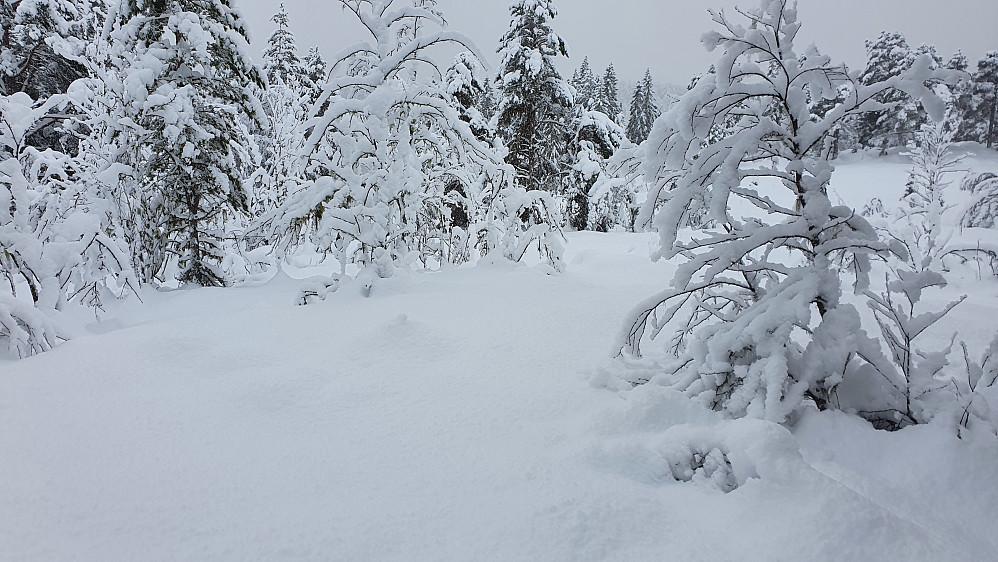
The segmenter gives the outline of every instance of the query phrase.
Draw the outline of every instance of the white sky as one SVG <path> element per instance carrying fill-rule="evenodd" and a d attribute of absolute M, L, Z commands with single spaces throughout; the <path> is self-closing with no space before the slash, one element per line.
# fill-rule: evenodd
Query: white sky
<path fill-rule="evenodd" d="M 714 26 L 706 12 L 708 7 L 732 9 L 736 5 L 756 9 L 757 0 L 555 0 L 559 13 L 552 27 L 567 41 L 571 59 L 559 62 L 559 68 L 569 76 L 586 55 L 598 73 L 612 60 L 622 81 L 637 80 L 649 66 L 656 80 L 685 85 L 693 74 L 704 71 L 718 55 L 705 52 L 698 39 Z M 836 61 L 844 61 L 855 69 L 865 64 L 864 39 L 873 38 L 882 30 L 901 31 L 913 48 L 923 43 L 935 44 L 945 60 L 957 49 L 962 49 L 973 65 L 986 51 L 998 49 L 998 0 L 799 0 L 799 14 L 803 27 L 798 41 L 801 47 L 812 42 Z M 351 14 L 343 12 L 337 0 L 284 0 L 301 53 L 316 44 L 328 60 L 362 36 Z M 487 62 L 495 65 L 499 37 L 509 28 L 508 0 L 438 0 L 438 4 L 453 30 L 464 32 L 492 59 Z M 280 0 L 234 0 L 249 21 L 256 58 L 274 27 L 269 18 L 277 11 Z M 440 62 L 445 65 L 450 62 L 448 53 Z"/>

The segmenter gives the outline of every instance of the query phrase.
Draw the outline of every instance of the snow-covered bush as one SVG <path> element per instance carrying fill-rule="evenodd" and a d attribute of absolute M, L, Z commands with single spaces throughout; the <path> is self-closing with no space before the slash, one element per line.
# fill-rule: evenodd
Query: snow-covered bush
<path fill-rule="evenodd" d="M 953 133 L 940 124 L 924 125 L 916 138 L 916 143 L 910 152 L 905 154 L 911 158 L 913 166 L 910 170 L 905 192 L 897 207 L 888 213 L 879 199 L 871 200 L 864 209 L 863 215 L 869 217 L 878 230 L 890 241 L 904 248 L 900 253 L 910 270 L 920 271 L 944 269 L 943 259 L 950 250 L 947 244 L 953 233 L 943 229 L 943 216 L 954 207 L 946 203 L 946 190 L 951 184 L 950 176 L 959 171 L 958 166 L 964 158 L 953 153 L 952 142 Z"/>
<path fill-rule="evenodd" d="M 986 430 L 998 436 L 998 419 L 996 419 L 984 392 L 995 387 L 998 382 L 998 335 L 996 335 L 978 361 L 971 358 L 966 344 L 961 342 L 962 351 L 965 368 L 964 377 L 952 377 L 949 382 L 957 401 L 957 417 L 955 421 L 958 428 L 958 435 L 962 435 L 962 429 L 970 429 L 972 425 L 983 424 Z"/>
<path fill-rule="evenodd" d="M 869 400 L 861 414 L 879 427 L 891 429 L 929 421 L 936 413 L 926 410 L 925 397 L 945 384 L 939 381 L 948 365 L 948 357 L 953 343 L 941 350 L 927 351 L 917 346 L 915 340 L 940 319 L 962 302 L 965 297 L 949 303 L 937 311 L 919 311 L 922 294 L 926 289 L 946 287 L 946 280 L 940 273 L 927 269 L 912 269 L 902 267 L 889 271 L 884 292 L 879 294 L 867 290 L 868 303 L 880 328 L 884 343 L 888 349 L 896 369 L 887 370 L 886 366 L 873 361 L 868 362 L 889 385 L 890 393 L 866 391 L 867 396 L 858 400 Z"/>
<path fill-rule="evenodd" d="M 704 42 L 710 50 L 723 50 L 714 74 L 706 75 L 656 123 L 643 147 L 644 175 L 655 184 L 646 205 L 661 236 L 658 258 L 684 257 L 670 287 L 637 306 L 621 337 L 622 349 L 638 357 L 642 342 L 671 327 L 676 361 L 663 375 L 672 385 L 709 407 L 737 416 L 759 417 L 783 423 L 808 400 L 823 409 L 838 406 L 832 399 L 838 382 L 879 353 L 879 344 L 862 331 L 857 310 L 842 299 L 842 275 L 849 269 L 858 288 L 866 287 L 871 254 L 888 250 L 871 225 L 851 208 L 831 204 L 826 191 L 834 167 L 828 162 L 828 135 L 842 119 L 886 107 L 873 98 L 896 89 L 922 100 L 931 114 L 940 117 L 945 106 L 924 83 L 934 76 L 928 59 L 920 58 L 903 74 L 866 86 L 811 46 L 798 55 L 794 42 L 800 28 L 795 7 L 785 0 L 765 0 L 759 10 L 741 12 L 744 25 L 720 11 L 710 13 L 722 30 L 705 35 Z M 689 238 L 679 231 L 702 204 L 716 227 Z M 808 100 L 836 98 L 843 84 L 850 84 L 852 96 L 818 118 Z M 713 127 L 734 117 L 734 125 L 723 138 L 710 138 Z"/>

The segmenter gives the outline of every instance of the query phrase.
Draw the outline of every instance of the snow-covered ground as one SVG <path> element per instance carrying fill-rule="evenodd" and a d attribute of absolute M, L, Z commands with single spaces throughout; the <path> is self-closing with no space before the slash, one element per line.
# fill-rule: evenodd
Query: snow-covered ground
<path fill-rule="evenodd" d="M 648 385 L 624 392 L 607 388 L 612 342 L 631 306 L 669 282 L 673 265 L 648 261 L 655 235 L 572 233 L 567 249 L 568 272 L 551 276 L 540 268 L 494 264 L 392 278 L 376 286 L 370 299 L 347 287 L 316 306 L 292 305 L 299 283 L 284 273 L 260 286 L 147 293 L 81 328 L 79 336 L 51 352 L 19 362 L 0 362 L 0 560 L 859 560 L 984 560 L 998 553 L 998 441 L 986 435 L 960 440 L 942 423 L 883 433 L 843 413 L 808 413 L 793 430 L 754 420 L 726 420 L 665 389 Z M 960 269 L 941 298 L 970 294 L 933 336 L 943 342 L 955 327 L 973 346 L 986 344 L 998 327 L 998 279 Z M 831 194 L 857 207 L 874 195 L 896 203 L 909 165 L 902 159 L 855 160 L 839 167 Z M 729 494 L 706 482 L 675 482 L 668 460 L 694 443 L 724 443 L 740 486 Z M 321 267 L 291 271 L 299 279 L 324 271 Z M 970 164 L 998 168 L 990 156 Z"/>

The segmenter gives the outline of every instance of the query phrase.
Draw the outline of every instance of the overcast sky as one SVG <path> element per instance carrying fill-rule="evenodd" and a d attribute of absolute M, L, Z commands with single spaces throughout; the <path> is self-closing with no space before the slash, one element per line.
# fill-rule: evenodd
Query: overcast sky
<path fill-rule="evenodd" d="M 713 28 L 706 8 L 758 7 L 758 0 L 556 0 L 559 15 L 552 25 L 568 44 L 571 59 L 559 62 L 559 68 L 569 76 L 586 55 L 597 72 L 612 61 L 623 81 L 636 80 L 649 66 L 656 80 L 685 85 L 693 74 L 706 70 L 717 55 L 706 53 L 698 40 L 703 33 Z M 798 43 L 814 43 L 826 54 L 855 68 L 865 64 L 864 39 L 875 37 L 882 30 L 901 31 L 913 48 L 923 43 L 933 43 L 945 60 L 958 48 L 970 58 L 972 66 L 986 51 L 998 49 L 998 0 L 799 0 L 799 18 L 803 25 Z M 302 54 L 316 44 L 327 59 L 362 37 L 352 15 L 343 12 L 337 0 L 284 0 Z M 494 68 L 499 37 L 509 28 L 509 0 L 438 0 L 450 28 L 467 34 L 489 57 Z M 269 18 L 277 11 L 280 0 L 234 0 L 249 21 L 256 58 L 274 27 Z"/>

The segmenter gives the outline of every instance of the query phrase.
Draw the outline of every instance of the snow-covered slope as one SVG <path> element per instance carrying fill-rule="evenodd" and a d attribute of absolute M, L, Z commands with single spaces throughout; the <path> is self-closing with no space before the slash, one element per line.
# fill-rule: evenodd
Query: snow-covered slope
<path fill-rule="evenodd" d="M 993 520 L 998 499 L 998 444 L 986 435 L 960 440 L 940 424 L 884 434 L 843 413 L 809 414 L 791 431 L 756 420 L 727 421 L 658 386 L 622 391 L 608 389 L 610 344 L 630 306 L 668 282 L 673 265 L 648 261 L 653 234 L 571 234 L 565 274 L 549 275 L 537 267 L 489 265 L 388 279 L 368 299 L 348 287 L 313 307 L 292 306 L 298 282 L 284 274 L 260 286 L 147 293 L 52 352 L 18 362 L 0 362 L 0 560 L 613 560 L 988 559 L 998 550 Z M 675 482 L 669 459 L 705 442 L 725 446 L 739 487 L 726 495 L 711 482 Z M 956 278 L 952 292 L 970 292 L 972 297 L 945 320 L 984 342 L 998 325 L 998 280 Z M 880 184 L 904 183 L 904 164 L 853 162 L 838 171 L 832 190 L 852 205 L 861 205 Z M 321 268 L 291 272 L 298 278 L 321 272 Z"/>

